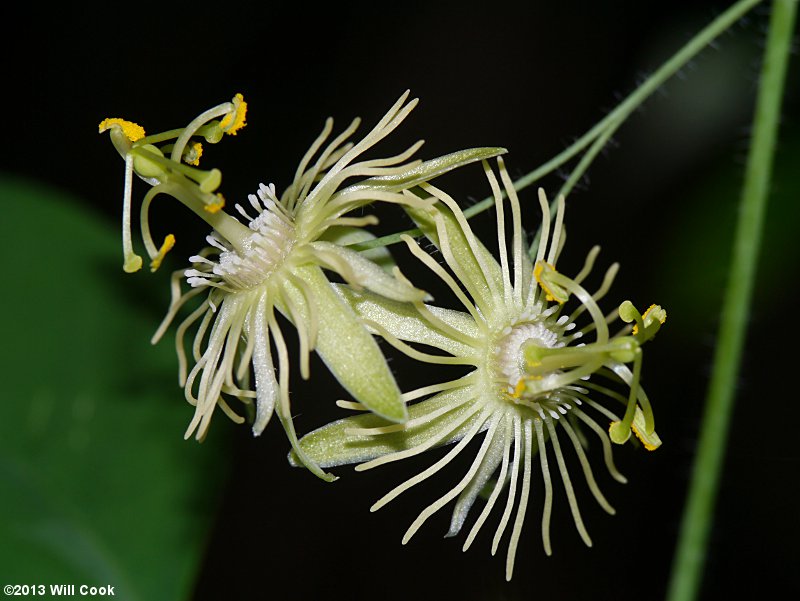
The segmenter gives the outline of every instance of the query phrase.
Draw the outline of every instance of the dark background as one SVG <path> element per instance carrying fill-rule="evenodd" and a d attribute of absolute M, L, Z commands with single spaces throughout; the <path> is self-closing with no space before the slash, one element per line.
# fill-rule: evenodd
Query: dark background
<path fill-rule="evenodd" d="M 232 204 L 264 182 L 283 188 L 329 114 L 341 129 L 357 114 L 370 127 L 407 87 L 422 101 L 395 137 L 380 148 L 387 155 L 424 136 L 423 159 L 469 146 L 502 145 L 509 149 L 508 167 L 522 176 L 569 145 L 726 6 L 728 2 L 568 2 L 339 4 L 322 7 L 279 4 L 198 6 L 137 4 L 88 15 L 68 4 L 40 14 L 26 6 L 18 20 L 24 36 L 4 39 L 6 119 L 2 169 L 68 190 L 117 228 L 122 187 L 122 163 L 95 127 L 106 116 L 120 116 L 143 124 L 149 133 L 182 125 L 205 109 L 242 92 L 249 104 L 248 128 L 208 150 L 203 164 L 224 170 L 223 192 Z M 276 421 L 260 439 L 218 417 L 211 434 L 234 438 L 231 476 L 226 490 L 205 491 L 222 502 L 197 583 L 194 600 L 262 598 L 423 599 L 656 599 L 664 596 L 709 374 L 768 12 L 760 8 L 723 36 L 629 120 L 568 201 L 569 240 L 560 271 L 575 273 L 592 244 L 603 244 L 600 269 L 618 259 L 623 267 L 605 309 L 628 297 L 641 307 L 657 301 L 669 311 L 667 326 L 645 350 L 644 383 L 654 404 L 663 448 L 650 455 L 626 446 L 615 455 L 630 484 L 619 486 L 598 467 L 598 480 L 618 514 L 608 518 L 579 486 L 579 500 L 595 548 L 585 549 L 571 523 L 565 498 L 555 497 L 552 558 L 544 557 L 539 536 L 540 498 L 534 490 L 511 584 L 504 583 L 505 546 L 490 559 L 490 524 L 466 555 L 460 552 L 463 539 L 441 540 L 450 518 L 444 509 L 403 548 L 399 539 L 418 512 L 462 477 L 455 466 L 372 515 L 367 508 L 391 487 L 433 462 L 431 456 L 359 475 L 341 468 L 342 480 L 329 486 L 285 464 L 287 444 Z M 800 131 L 795 56 L 786 103 L 778 167 L 724 475 L 717 506 L 702 599 L 717 599 L 800 591 L 796 580 L 798 525 L 796 498 L 800 457 L 794 441 L 799 409 L 791 371 L 796 263 L 797 185 Z M 293 375 L 298 429 L 306 432 L 342 414 L 333 405 L 335 384 L 318 363 L 308 384 Z M 153 209 L 156 233 L 176 232 L 173 267 L 198 250 L 206 228 L 178 206 L 163 203 Z M 488 191 L 478 168 L 443 180 L 442 185 L 466 203 L 482 199 Z M 159 297 L 141 293 L 153 305 L 154 328 L 167 301 L 165 272 Z M 389 210 L 380 226 L 387 232 L 408 226 L 405 218 Z M 416 368 L 397 358 L 392 364 L 400 382 Z M 525 212 L 529 230 L 538 225 L 537 210 Z M 543 182 L 552 193 L 560 183 L 557 174 Z M 475 225 L 491 232 L 490 214 Z M 521 197 L 535 206 L 533 190 Z"/>

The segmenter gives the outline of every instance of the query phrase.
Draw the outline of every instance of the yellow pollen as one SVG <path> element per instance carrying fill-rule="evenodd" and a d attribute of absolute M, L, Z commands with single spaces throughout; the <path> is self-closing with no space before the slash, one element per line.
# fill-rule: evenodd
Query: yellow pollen
<path fill-rule="evenodd" d="M 653 309 L 657 309 L 660 308 L 659 305 L 654 304 L 650 304 L 652 305 L 647 309 L 643 315 L 643 321 Z M 665 323 L 666 319 L 666 310 L 662 313 L 664 314 L 659 317 L 659 320 L 662 325 Z"/>
<path fill-rule="evenodd" d="M 653 451 L 657 449 L 660 445 L 660 439 L 657 444 L 648 437 L 645 437 L 636 426 L 636 425 L 632 423 L 631 428 L 633 432 L 643 445 L 647 451 Z"/>
<path fill-rule="evenodd" d="M 650 312 L 654 309 L 658 309 L 660 305 L 651 304 L 649 308 L 642 314 L 642 320 L 644 321 L 647 317 Z M 666 312 L 664 312 L 662 316 L 659 317 L 659 320 L 662 325 L 666 322 Z M 632 331 L 632 334 L 635 335 L 638 333 L 638 325 L 634 324 Z"/>
<path fill-rule="evenodd" d="M 102 133 L 114 126 L 119 127 L 123 133 L 131 142 L 135 142 L 145 137 L 145 130 L 139 125 L 135 123 L 118 118 L 105 118 L 99 125 L 99 133 Z"/>
<path fill-rule="evenodd" d="M 534 266 L 533 275 L 534 277 L 546 294 L 546 300 L 551 302 L 556 301 L 560 304 L 566 303 L 566 298 L 563 300 L 554 293 L 551 287 L 546 284 L 541 277 L 545 265 L 554 271 L 556 271 L 554 266 L 543 261 L 541 261 Z"/>
<path fill-rule="evenodd" d="M 197 142 L 192 145 L 192 149 L 194 152 L 194 159 L 186 162 L 189 164 L 195 166 L 199 166 L 200 159 L 203 153 L 203 148 L 201 142 Z"/>
<path fill-rule="evenodd" d="M 220 122 L 220 126 L 227 134 L 236 135 L 238 130 L 242 129 L 246 124 L 245 120 L 247 109 L 247 103 L 244 101 L 241 93 L 237 93 L 233 100 L 234 107 L 232 111 L 227 114 Z"/>
<path fill-rule="evenodd" d="M 517 383 L 515 387 L 513 394 L 512 392 L 512 397 L 516 399 L 520 398 L 527 388 L 524 379 L 520 379 Z"/>
<path fill-rule="evenodd" d="M 225 205 L 225 200 L 221 193 L 216 195 L 217 199 L 217 202 L 208 204 L 204 206 L 205 211 L 214 214 L 221 210 Z"/>
<path fill-rule="evenodd" d="M 173 234 L 168 234 L 165 238 L 164 242 L 159 250 L 157 255 L 151 262 L 151 272 L 157 271 L 161 265 L 163 260 L 166 255 L 174 246 L 175 242 L 175 238 Z"/>

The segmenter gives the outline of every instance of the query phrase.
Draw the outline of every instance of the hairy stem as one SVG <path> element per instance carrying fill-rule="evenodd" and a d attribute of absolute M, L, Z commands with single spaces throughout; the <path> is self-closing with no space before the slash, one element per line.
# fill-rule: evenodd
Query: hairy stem
<path fill-rule="evenodd" d="M 581 161 L 571 173 L 567 185 L 561 190 L 565 195 L 586 171 L 593 160 L 617 128 L 634 112 L 662 85 L 690 61 L 709 44 L 729 28 L 762 0 L 739 0 L 695 36 L 602 120 L 569 147 L 550 160 L 514 182 L 514 187 L 518 191 L 530 186 L 545 176 L 556 170 L 589 147 L 588 160 Z M 413 229 L 378 238 L 374 240 L 351 245 L 354 250 L 361 251 L 394 244 L 400 242 L 402 234 L 414 237 L 422 235 L 421 230 Z M 488 197 L 478 203 L 464 210 L 465 217 L 470 218 L 494 206 L 494 198 Z M 550 211 L 555 212 L 558 197 L 554 196 Z M 604 138 L 600 144 L 592 145 L 600 138 Z"/>
<path fill-rule="evenodd" d="M 728 428 L 735 398 L 734 392 L 746 330 L 765 211 L 767 203 L 781 103 L 798 0 L 774 0 L 755 110 L 753 136 L 748 158 L 730 269 L 723 305 L 720 331 L 714 357 L 712 375 L 705 406 L 699 443 L 678 542 L 667 601 L 693 601 L 698 595 L 715 501 L 724 457 Z"/>

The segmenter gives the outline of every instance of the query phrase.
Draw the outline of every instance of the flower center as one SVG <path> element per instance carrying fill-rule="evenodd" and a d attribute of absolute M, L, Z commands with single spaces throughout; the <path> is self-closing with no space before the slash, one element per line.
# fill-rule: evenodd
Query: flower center
<path fill-rule="evenodd" d="M 232 290 L 247 290 L 262 284 L 281 266 L 294 247 L 296 239 L 294 222 L 291 216 L 276 197 L 274 185 L 266 186 L 261 184 L 257 194 L 249 196 L 250 203 L 257 212 L 256 218 L 251 217 L 244 208 L 237 204 L 236 209 L 249 221 L 248 226 L 252 233 L 240 245 L 242 250 L 235 249 L 230 245 L 213 234 L 207 238 L 209 243 L 220 251 L 217 262 L 199 256 L 191 257 L 196 269 L 186 270 L 187 282 L 193 287 L 210 285 Z"/>
<path fill-rule="evenodd" d="M 532 344 L 549 349 L 561 348 L 566 345 L 557 332 L 538 322 L 526 322 L 506 328 L 498 339 L 493 357 L 496 377 L 509 401 L 527 406 L 541 414 L 547 412 L 556 419 L 571 407 L 552 391 L 536 394 L 528 389 L 527 383 L 533 378 L 526 373 L 526 361 L 524 348 Z"/>
<path fill-rule="evenodd" d="M 499 378 L 507 384 L 509 394 L 519 394 L 519 383 L 524 380 L 525 357 L 523 351 L 523 346 L 529 343 L 548 348 L 557 348 L 565 345 L 559 342 L 558 335 L 540 323 L 523 323 L 506 329 L 503 336 L 499 341 L 495 353 L 496 368 Z"/>

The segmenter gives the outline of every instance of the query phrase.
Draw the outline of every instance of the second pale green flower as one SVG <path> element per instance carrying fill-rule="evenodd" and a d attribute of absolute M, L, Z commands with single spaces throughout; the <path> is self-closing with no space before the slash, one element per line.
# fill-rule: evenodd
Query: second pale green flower
<path fill-rule="evenodd" d="M 371 507 L 374 512 L 419 483 L 436 475 L 483 434 L 483 439 L 467 472 L 442 496 L 422 511 L 403 537 L 404 545 L 433 514 L 455 499 L 448 537 L 458 534 L 479 494 L 487 498 L 467 537 L 463 550 L 470 546 L 505 490 L 507 495 L 492 543 L 492 555 L 511 525 L 505 575 L 510 580 L 533 483 L 533 458 L 538 455 L 543 488 L 542 538 L 546 554 L 551 552 L 549 527 L 553 496 L 550 458 L 554 456 L 576 527 L 588 546 L 591 542 L 579 509 L 557 432 L 565 434 L 575 452 L 589 489 L 602 508 L 614 512 L 597 485 L 584 449 L 587 442 L 580 427 L 591 429 L 600 439 L 606 465 L 612 477 L 624 483 L 611 458 L 611 442 L 625 443 L 633 431 L 648 450 L 660 446 L 649 401 L 640 385 L 641 345 L 655 335 L 667 315 L 656 305 L 642 315 L 627 301 L 619 309 L 620 318 L 637 324 L 612 335 L 607 324 L 614 316 L 605 317 L 597 303 L 607 293 L 618 267 L 613 265 L 594 294 L 582 286 L 591 271 L 600 247 L 591 250 L 584 268 L 572 279 L 554 269 L 563 244 L 563 198 L 553 224 L 544 194 L 539 192 L 543 217 L 541 238 L 532 261 L 527 253 L 516 192 L 500 158 L 500 172 L 511 207 L 511 248 L 507 244 L 503 196 L 495 174 L 485 165 L 497 209 L 499 263 L 475 235 L 457 204 L 445 193 L 427 184 L 420 185 L 426 194 L 440 202 L 435 208 L 408 208 L 427 237 L 439 248 L 450 273 L 408 236 L 404 238 L 410 250 L 452 290 L 467 312 L 431 306 L 419 300 L 401 303 L 342 286 L 338 290 L 379 335 L 413 359 L 444 367 L 450 365 L 470 369 L 466 375 L 458 374 L 404 394 L 407 401 L 431 397 L 409 406 L 409 421 L 392 425 L 372 414 L 341 419 L 305 436 L 299 443 L 304 453 L 325 468 L 355 462 L 358 472 L 410 457 L 443 445 L 454 446 L 428 468 L 394 488 Z M 624 409 L 622 418 L 597 400 L 607 398 Z M 364 410 L 365 406 L 344 402 L 341 406 Z M 439 350 L 435 355 L 408 343 Z M 598 421 L 611 421 L 610 434 Z"/>

